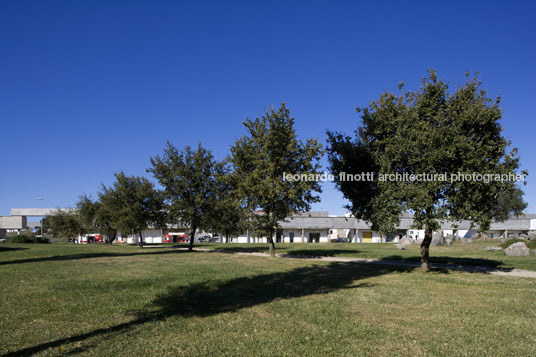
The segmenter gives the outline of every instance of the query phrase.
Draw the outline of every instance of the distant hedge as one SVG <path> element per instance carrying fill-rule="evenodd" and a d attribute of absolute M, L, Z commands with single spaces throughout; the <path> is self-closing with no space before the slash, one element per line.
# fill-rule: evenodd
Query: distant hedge
<path fill-rule="evenodd" d="M 50 243 L 48 239 L 40 237 L 37 237 L 30 234 L 24 234 L 24 233 L 19 235 L 8 237 L 6 239 L 6 243 Z"/>

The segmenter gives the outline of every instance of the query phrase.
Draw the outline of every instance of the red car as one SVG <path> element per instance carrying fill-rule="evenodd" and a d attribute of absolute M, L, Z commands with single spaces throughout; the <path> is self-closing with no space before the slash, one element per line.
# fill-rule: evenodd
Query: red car
<path fill-rule="evenodd" d="M 181 234 L 168 233 L 163 236 L 162 242 L 165 243 L 178 243 L 176 242 L 182 243 L 189 242 L 189 240 L 186 235 L 187 234 L 179 233 Z"/>

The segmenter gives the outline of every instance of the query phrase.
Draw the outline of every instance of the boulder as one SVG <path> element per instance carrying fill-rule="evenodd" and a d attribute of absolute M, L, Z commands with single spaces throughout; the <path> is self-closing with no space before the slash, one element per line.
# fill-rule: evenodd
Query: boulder
<path fill-rule="evenodd" d="M 440 232 L 434 232 L 432 236 L 431 246 L 441 246 L 445 245 L 445 240 L 443 236 Z"/>
<path fill-rule="evenodd" d="M 399 242 L 399 244 L 404 245 L 409 245 L 414 243 L 411 239 L 407 238 L 402 238 Z"/>
<path fill-rule="evenodd" d="M 486 251 L 502 251 L 503 249 L 501 247 L 495 246 L 487 246 L 486 249 Z"/>
<path fill-rule="evenodd" d="M 526 256 L 530 255 L 530 249 L 526 246 L 524 242 L 518 242 L 509 246 L 508 248 L 504 249 L 504 251 L 505 255 L 510 256 Z"/>
<path fill-rule="evenodd" d="M 445 238 L 445 242 L 447 246 L 451 246 L 454 242 L 455 240 L 453 235 L 452 234 L 448 234 Z"/>
<path fill-rule="evenodd" d="M 405 250 L 406 248 L 407 247 L 403 244 L 396 244 L 397 249 L 401 250 Z"/>

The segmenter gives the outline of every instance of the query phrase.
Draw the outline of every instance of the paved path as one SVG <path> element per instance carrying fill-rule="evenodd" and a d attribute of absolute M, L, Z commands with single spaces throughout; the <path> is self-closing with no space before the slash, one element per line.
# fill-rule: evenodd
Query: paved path
<path fill-rule="evenodd" d="M 482 266 L 460 265 L 438 263 L 434 263 L 431 267 L 436 268 L 454 270 L 475 273 L 489 274 L 502 276 L 532 278 L 536 279 L 536 271 L 517 269 L 511 269 L 497 268 L 490 266 Z M 354 262 L 375 264 L 384 265 L 390 265 L 412 267 L 419 267 L 421 263 L 396 260 L 384 260 L 368 258 L 342 257 L 314 256 L 293 255 L 288 253 L 284 253 L 275 255 L 278 257 L 284 258 L 312 260 L 334 262 Z M 195 251 L 204 252 L 212 252 L 232 254 L 244 256 L 269 257 L 269 253 L 251 252 L 237 252 L 213 249 L 211 248 L 194 248 Z M 188 249 L 183 247 L 174 249 Z"/>

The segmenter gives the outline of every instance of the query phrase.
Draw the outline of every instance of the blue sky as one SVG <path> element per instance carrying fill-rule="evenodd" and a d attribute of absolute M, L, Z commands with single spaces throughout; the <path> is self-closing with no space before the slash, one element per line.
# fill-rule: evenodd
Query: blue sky
<path fill-rule="evenodd" d="M 95 195 L 101 183 L 108 185 L 113 181 L 113 173 L 122 170 L 129 174 L 144 175 L 151 156 L 159 154 L 168 139 L 178 147 L 201 142 L 220 158 L 228 154 L 230 144 L 245 132 L 241 123 L 247 117 L 258 117 L 271 105 L 286 102 L 296 119 L 296 128 L 301 138 L 314 137 L 325 143 L 327 129 L 351 133 L 360 122 L 354 107 L 365 105 L 385 90 L 395 90 L 398 82 L 405 81 L 408 89 L 415 89 L 431 66 L 454 85 L 461 81 L 465 72 L 478 72 L 489 95 L 502 97 L 504 134 L 519 148 L 522 168 L 536 176 L 535 114 L 536 74 L 534 67 L 536 26 L 533 20 L 536 9 L 534 2 L 504 1 L 401 2 L 397 1 L 232 1 L 0 1 L 0 215 L 9 215 L 10 207 L 40 207 L 37 197 L 43 197 L 46 207 L 73 206 L 81 192 Z M 343 213 L 343 198 L 331 184 L 325 184 L 322 201 L 312 209 Z M 528 212 L 536 213 L 536 188 L 529 175 L 529 183 L 523 187 L 529 205 Z"/>

